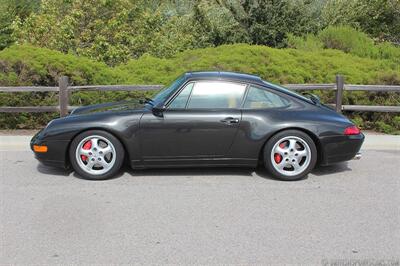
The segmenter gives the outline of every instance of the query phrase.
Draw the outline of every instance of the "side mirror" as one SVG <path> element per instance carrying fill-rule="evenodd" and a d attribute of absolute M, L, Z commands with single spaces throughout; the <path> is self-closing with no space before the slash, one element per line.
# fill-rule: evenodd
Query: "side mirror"
<path fill-rule="evenodd" d="M 158 104 L 152 107 L 152 111 L 155 116 L 163 117 L 163 113 L 166 109 L 166 106 L 161 103 L 159 104 Z"/>

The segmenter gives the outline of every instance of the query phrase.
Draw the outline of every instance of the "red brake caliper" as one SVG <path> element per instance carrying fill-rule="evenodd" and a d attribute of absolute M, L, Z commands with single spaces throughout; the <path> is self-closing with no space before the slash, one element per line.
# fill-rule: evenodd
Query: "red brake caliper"
<path fill-rule="evenodd" d="M 282 158 L 283 157 L 279 154 L 275 153 L 274 155 L 274 159 L 277 164 L 279 164 L 281 162 Z"/>
<path fill-rule="evenodd" d="M 85 150 L 87 150 L 91 149 L 92 144 L 90 139 L 89 141 L 88 141 L 84 144 L 82 148 Z M 83 155 L 81 155 L 81 159 L 84 161 L 88 160 L 87 159 L 87 156 Z"/>
<path fill-rule="evenodd" d="M 279 164 L 282 160 L 282 156 L 280 154 L 276 153 L 274 155 L 274 159 L 277 164 Z M 281 148 L 285 148 L 285 143 L 283 142 L 279 144 L 280 149 Z"/>

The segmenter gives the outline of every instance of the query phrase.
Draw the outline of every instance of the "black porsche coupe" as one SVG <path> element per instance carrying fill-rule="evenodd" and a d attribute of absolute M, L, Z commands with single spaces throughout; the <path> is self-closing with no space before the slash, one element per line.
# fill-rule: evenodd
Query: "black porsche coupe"
<path fill-rule="evenodd" d="M 31 147 L 37 159 L 47 165 L 66 167 L 72 167 L 81 177 L 98 180 L 111 178 L 116 175 L 124 162 L 135 168 L 223 166 L 232 166 L 255 167 L 262 164 L 275 178 L 285 180 L 297 180 L 303 178 L 318 164 L 325 165 L 360 157 L 359 151 L 365 137 L 356 126 L 345 117 L 319 102 L 315 97 L 308 98 L 277 85 L 269 83 L 256 76 L 229 72 L 190 72 L 183 75 L 151 99 L 102 104 L 77 108 L 69 116 L 53 120 L 32 138 Z"/>

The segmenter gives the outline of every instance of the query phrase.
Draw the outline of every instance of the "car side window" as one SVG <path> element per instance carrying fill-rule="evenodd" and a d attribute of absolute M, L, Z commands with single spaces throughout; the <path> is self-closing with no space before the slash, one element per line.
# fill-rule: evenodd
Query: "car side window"
<path fill-rule="evenodd" d="M 191 93 L 194 83 L 190 83 L 185 86 L 185 87 L 175 98 L 171 103 L 169 106 L 169 108 L 174 109 L 184 109 L 186 106 L 186 104 Z"/>
<path fill-rule="evenodd" d="M 234 83 L 230 82 L 214 81 L 198 81 L 194 85 L 190 99 L 187 108 L 239 108 L 242 101 L 246 86 L 245 84 Z"/>
<path fill-rule="evenodd" d="M 289 105 L 288 101 L 282 97 L 267 90 L 251 86 L 250 85 L 249 90 L 244 104 L 244 108 L 250 109 L 269 108 L 284 107 Z"/>

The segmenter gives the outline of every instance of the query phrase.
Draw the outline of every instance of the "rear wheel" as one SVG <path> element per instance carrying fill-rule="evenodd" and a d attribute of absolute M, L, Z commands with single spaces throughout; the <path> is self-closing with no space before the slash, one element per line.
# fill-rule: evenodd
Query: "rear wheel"
<path fill-rule="evenodd" d="M 111 134 L 107 132 L 99 130 L 91 130 L 82 133 L 79 135 L 72 141 L 69 152 L 70 161 L 72 166 L 77 173 L 84 178 L 94 180 L 102 180 L 111 178 L 117 174 L 121 167 L 124 157 L 124 150 L 121 143 Z"/>
<path fill-rule="evenodd" d="M 264 164 L 265 166 L 273 176 L 279 179 L 287 181 L 298 180 L 304 178 L 315 166 L 317 159 L 317 152 L 315 144 L 311 138 L 304 132 L 296 130 L 286 130 L 274 135 L 267 143 L 264 148 Z"/>

